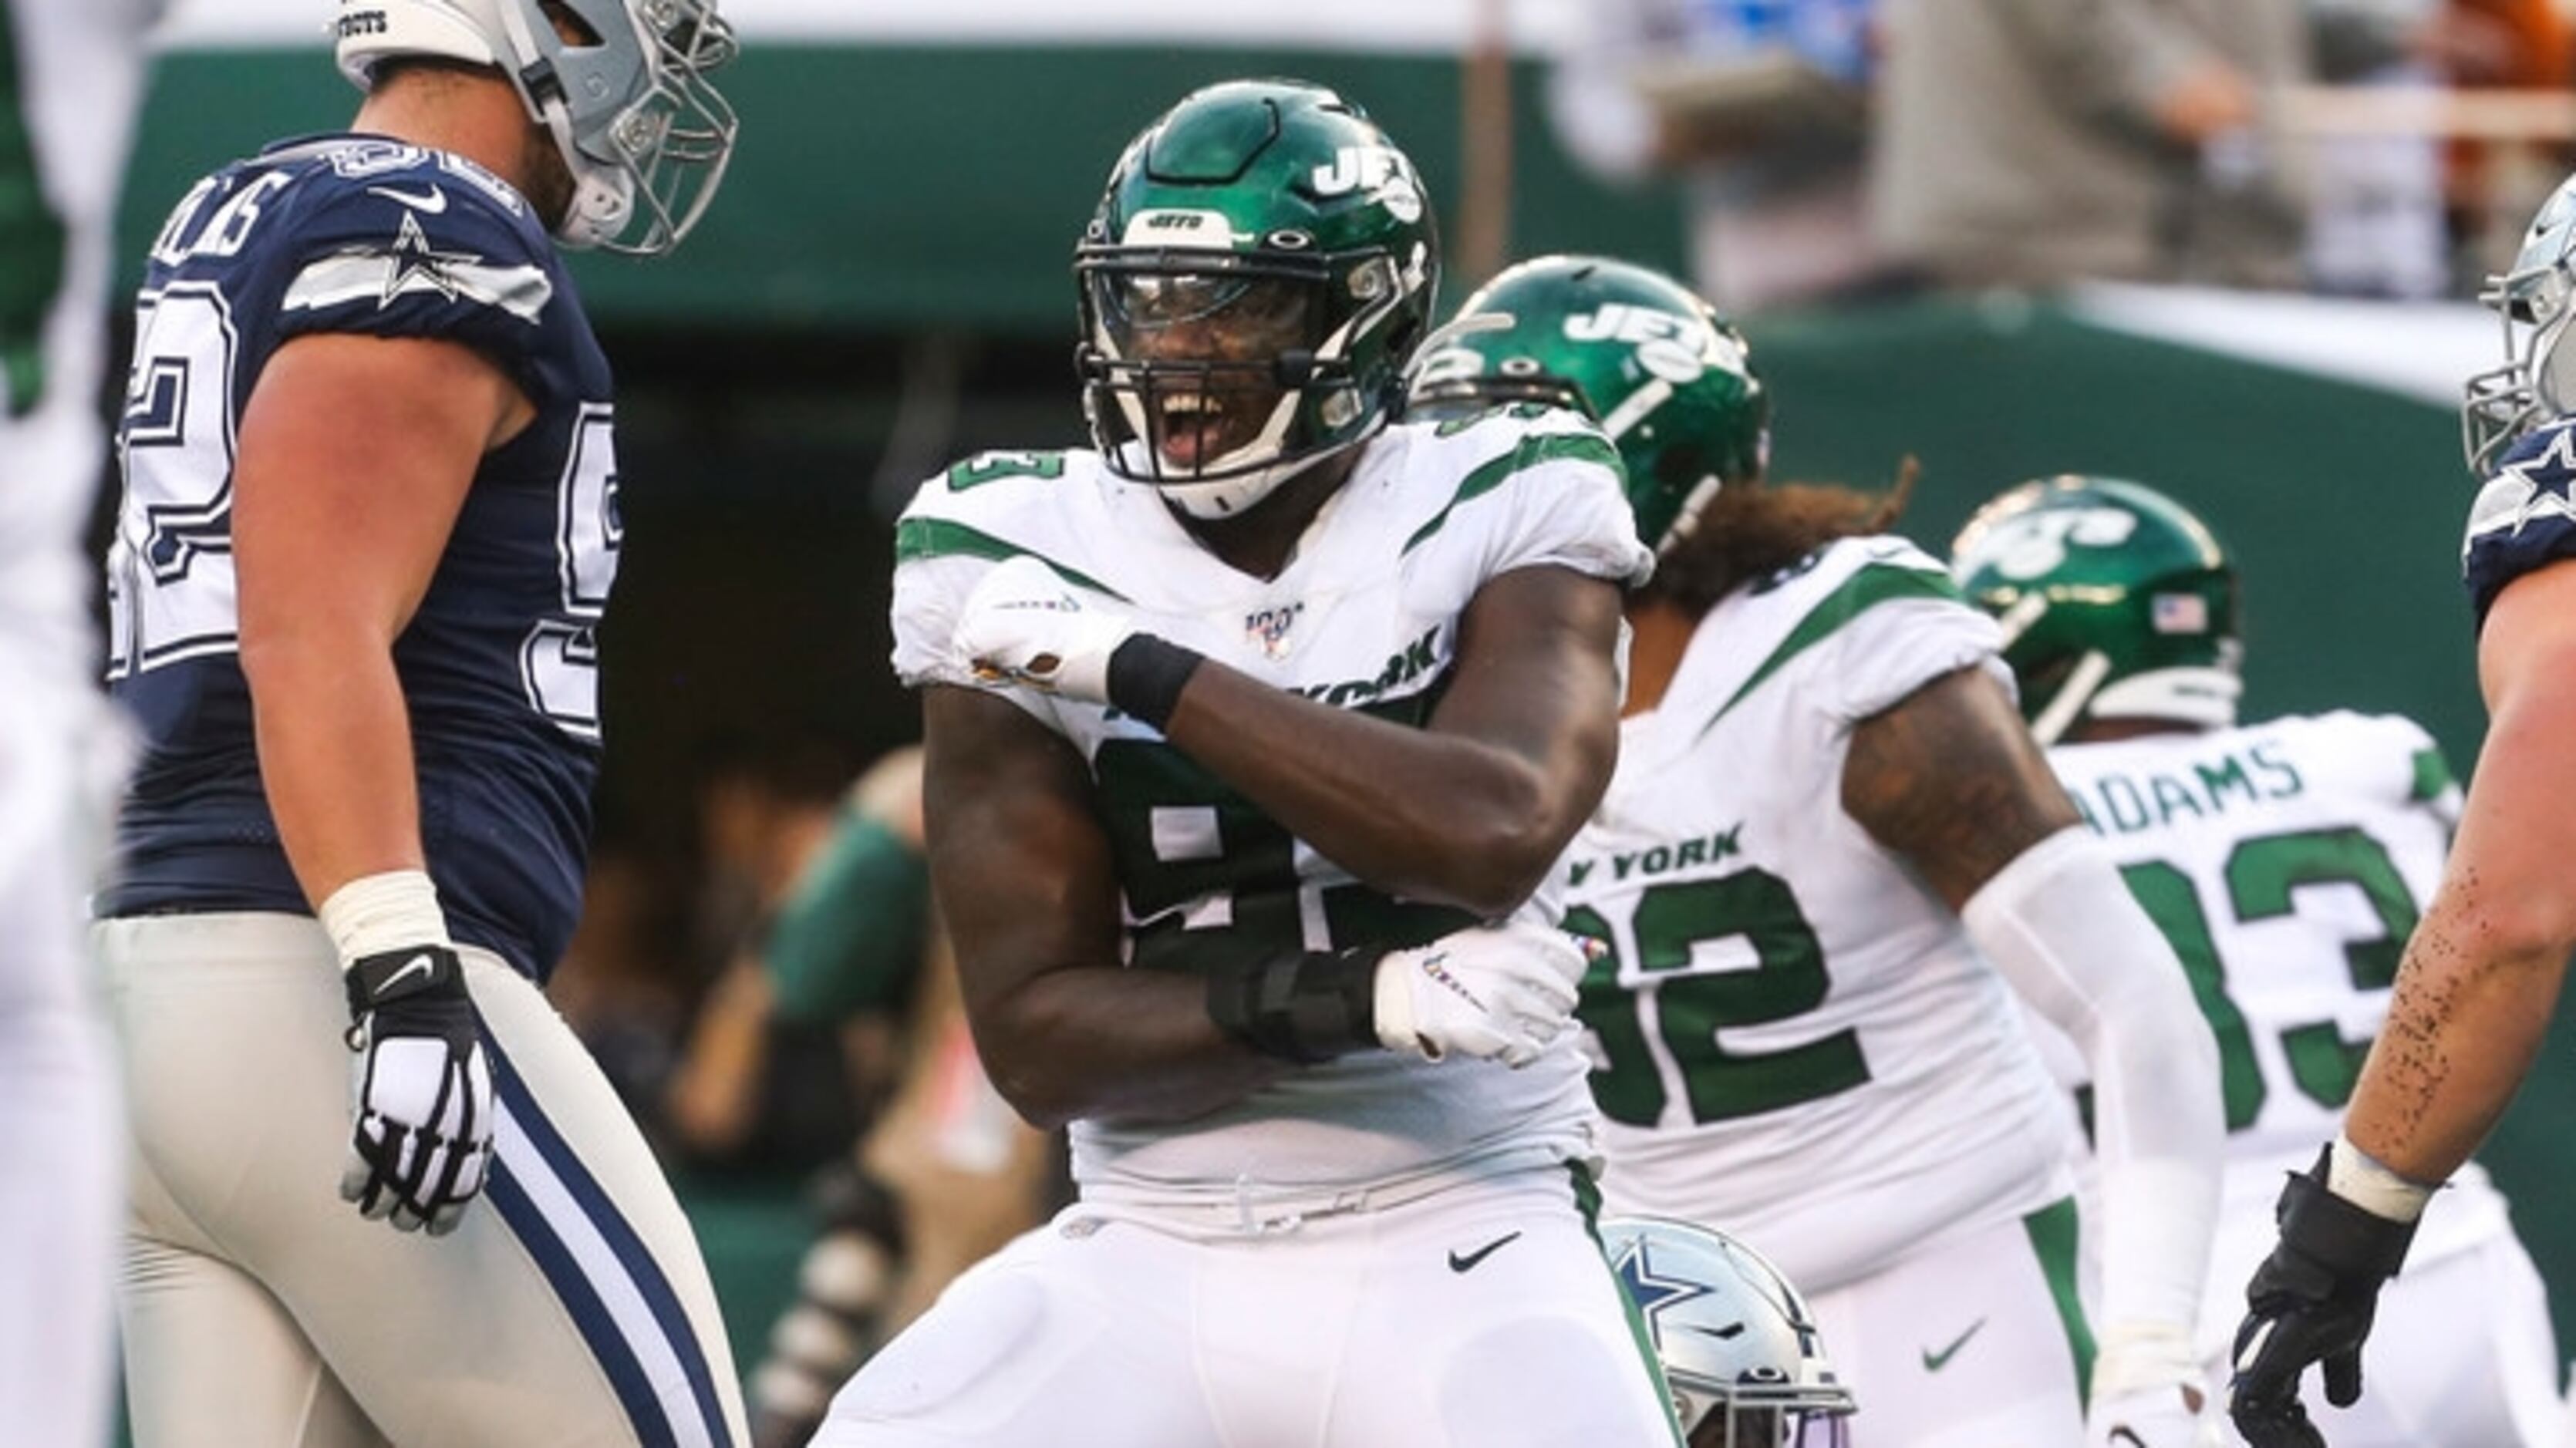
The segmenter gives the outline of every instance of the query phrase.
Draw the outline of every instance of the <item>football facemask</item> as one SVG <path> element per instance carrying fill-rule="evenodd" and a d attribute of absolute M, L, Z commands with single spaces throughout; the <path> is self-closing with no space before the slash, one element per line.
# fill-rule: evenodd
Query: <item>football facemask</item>
<path fill-rule="evenodd" d="M 1422 335 L 1437 280 L 1437 248 L 1423 192 L 1411 165 L 1363 114 L 1326 89 L 1292 82 L 1230 82 L 1193 93 L 1128 147 L 1075 256 L 1083 335 L 1076 351 L 1088 423 L 1107 464 L 1118 475 L 1157 486 L 1187 513 L 1209 519 L 1242 513 L 1290 478 L 1373 435 L 1393 409 L 1403 364 Z"/>
<path fill-rule="evenodd" d="M 2511 270 L 2490 279 L 2479 299 L 2500 315 L 2505 362 L 2466 381 L 2462 406 L 2463 442 L 2470 468 L 2482 479 L 2492 474 L 2506 449 L 2535 427 L 2576 410 L 2576 348 L 2564 345 L 2571 320 L 2576 315 L 2576 184 L 2576 176 L 2570 176 L 2537 212 Z"/>

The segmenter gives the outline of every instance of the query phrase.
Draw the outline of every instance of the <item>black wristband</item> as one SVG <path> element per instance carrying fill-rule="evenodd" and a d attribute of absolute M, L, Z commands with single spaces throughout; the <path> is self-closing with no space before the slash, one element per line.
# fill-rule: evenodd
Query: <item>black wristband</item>
<path fill-rule="evenodd" d="M 1374 1016 L 1374 980 L 1382 949 L 1362 946 L 1344 952 L 1289 954 L 1244 964 L 1219 967 L 1208 974 L 1206 999 L 1209 1016 L 1227 1033 L 1256 1051 L 1303 1064 L 1315 1064 L 1378 1045 Z"/>
<path fill-rule="evenodd" d="M 1197 652 L 1147 633 L 1136 633 L 1114 648 L 1106 666 L 1106 686 L 1109 702 L 1119 710 L 1162 731 L 1177 705 L 1180 694 L 1205 657 Z"/>
<path fill-rule="evenodd" d="M 2290 1174 L 2275 1212 L 2283 1245 L 2320 1266 L 2340 1281 L 2376 1282 L 2396 1275 L 2410 1246 L 2418 1223 L 2390 1220 L 2336 1195 L 2326 1185 L 2329 1157 L 2322 1153 L 2313 1174 Z"/>

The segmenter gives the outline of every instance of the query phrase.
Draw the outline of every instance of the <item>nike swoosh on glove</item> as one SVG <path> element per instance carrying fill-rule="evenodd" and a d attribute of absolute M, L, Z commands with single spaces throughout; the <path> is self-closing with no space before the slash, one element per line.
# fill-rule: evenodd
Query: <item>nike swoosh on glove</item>
<path fill-rule="evenodd" d="M 492 1155 L 494 1100 L 490 1063 L 457 953 L 445 945 L 424 945 L 371 954 L 350 963 L 344 974 L 352 1023 L 346 1039 L 354 1052 L 352 1140 L 340 1192 L 370 1219 L 387 1218 L 400 1231 L 452 1232 L 484 1184 Z"/>
<path fill-rule="evenodd" d="M 992 567 L 968 595 L 951 636 L 955 658 L 979 680 L 992 685 L 1022 684 L 1088 704 L 1109 703 L 1107 674 L 1110 655 L 1136 631 L 1126 617 L 1085 597 L 1047 565 L 1021 554 Z"/>
<path fill-rule="evenodd" d="M 1390 952 L 1380 960 L 1372 986 L 1376 1032 L 1386 1048 L 1436 1062 L 1452 1055 L 1497 1059 L 1514 1068 L 1529 1064 L 1571 1021 L 1587 959 L 1573 938 L 1556 929 L 1525 923 L 1461 930 L 1424 946 Z"/>
<path fill-rule="evenodd" d="M 2277 1210 L 2281 1240 L 2255 1273 L 2248 1287 L 2249 1313 L 2236 1334 L 2229 1402 L 2230 1417 L 2252 1448 L 2324 1448 L 2325 1441 L 2299 1401 L 2299 1376 L 2310 1363 L 2321 1364 L 2327 1401 L 2347 1408 L 2362 1395 L 2361 1350 L 2373 1322 L 2377 1291 L 2400 1267 L 2416 1226 L 2382 1217 L 2327 1189 L 2328 1158 L 2322 1154 L 2313 1173 L 2290 1175 Z"/>

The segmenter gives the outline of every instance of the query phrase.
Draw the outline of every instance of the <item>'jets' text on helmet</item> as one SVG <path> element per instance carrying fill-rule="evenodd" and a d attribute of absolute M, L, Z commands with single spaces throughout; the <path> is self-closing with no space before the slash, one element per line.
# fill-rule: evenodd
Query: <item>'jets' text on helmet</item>
<path fill-rule="evenodd" d="M 1604 1219 L 1597 1227 L 1606 1255 L 1637 1308 L 1661 1362 L 1690 1448 L 1838 1448 L 1847 1442 L 1846 1420 L 1857 1404 L 1828 1359 L 1810 1310 L 1797 1290 L 1759 1253 L 1722 1233 L 1677 1221 L 1636 1217 Z"/>
<path fill-rule="evenodd" d="M 2576 175 L 2569 176 L 2537 211 L 2510 271 L 2490 278 L 2479 299 L 2502 317 L 2506 359 L 2501 366 L 2473 377 L 2465 384 L 2462 411 L 2464 443 L 2471 469 L 2485 479 L 2511 444 L 2540 424 L 2576 411 L 2576 349 L 2561 346 L 2576 315 L 2576 215 Z"/>
<path fill-rule="evenodd" d="M 1652 269 L 1602 257 L 1550 255 L 1512 266 L 1476 291 L 1422 349 L 1409 380 L 1409 414 L 1428 417 L 1515 400 L 1537 400 L 1583 412 L 1604 428 L 1621 452 L 1640 538 L 1660 553 L 1694 527 L 1700 510 L 1723 484 L 1756 481 L 1767 462 L 1769 401 L 1740 334 L 1696 294 Z"/>
<path fill-rule="evenodd" d="M 2041 744 L 2054 744 L 2079 719 L 2160 718 L 2213 728 L 2233 725 L 2241 688 L 2236 579 L 2232 564 L 2206 525 L 2178 503 L 2137 483 L 2072 475 L 2023 483 L 1988 502 L 1966 525 L 1951 548 L 1953 572 L 1969 599 L 1999 619 L 2006 642 L 2004 656 L 2018 677 L 2023 711 Z"/>
<path fill-rule="evenodd" d="M 365 89 L 379 63 L 407 56 L 431 56 L 496 67 L 510 78 L 532 117 L 549 130 L 574 179 L 574 196 L 555 232 L 566 245 L 649 255 L 669 251 L 693 228 L 718 189 L 738 131 L 734 112 L 706 77 L 736 53 L 732 33 L 711 0 L 553 0 L 588 32 L 581 43 L 565 40 L 538 0 L 340 0 L 336 25 L 338 66 L 350 80 Z"/>
<path fill-rule="evenodd" d="M 1386 422 L 1400 393 L 1402 368 L 1426 331 L 1438 283 L 1438 247 L 1427 196 L 1413 164 L 1358 107 L 1321 86 L 1283 80 L 1226 82 L 1192 93 L 1135 139 L 1118 162 L 1075 256 L 1082 335 L 1077 351 L 1088 424 L 1107 465 L 1121 476 L 1154 484 L 1193 517 L 1237 515 L 1307 468 L 1370 437 Z"/>

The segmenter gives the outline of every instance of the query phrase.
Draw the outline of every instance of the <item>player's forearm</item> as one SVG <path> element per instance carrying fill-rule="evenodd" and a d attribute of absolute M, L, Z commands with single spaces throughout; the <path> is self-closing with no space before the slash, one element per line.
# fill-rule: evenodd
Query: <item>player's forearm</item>
<path fill-rule="evenodd" d="M 404 696 L 387 647 L 356 632 L 319 628 L 243 639 L 241 658 L 253 699 L 257 750 L 264 786 L 289 861 L 310 903 L 317 905 L 350 880 L 387 871 L 425 868 L 419 833 L 416 777 Z"/>
<path fill-rule="evenodd" d="M 2346 1136 L 2367 1154 L 2408 1180 L 2430 1185 L 2444 1181 L 2467 1161 L 2500 1118 L 2540 1047 L 2561 989 L 2569 945 L 2565 940 L 2498 949 L 2498 932 L 2479 917 L 2472 890 L 2456 893 L 2446 886 L 2410 940 L 2385 1025 L 2369 1056 L 2347 1113 Z"/>
<path fill-rule="evenodd" d="M 1574 744 L 1575 767 L 1551 769 L 1511 749 L 1462 735 L 1405 727 L 1282 693 L 1228 668 L 1201 666 L 1166 731 L 1172 743 L 1259 805 L 1291 833 L 1364 882 L 1405 898 L 1457 906 L 1483 917 L 1504 916 L 1529 897 L 1607 786 L 1612 759 Z"/>
<path fill-rule="evenodd" d="M 1186 1121 L 1231 1104 L 1297 1068 L 1285 1061 L 1256 1053 L 1224 1033 L 1207 1013 L 1205 983 L 1195 975 L 1102 966 L 1073 966 L 1037 974 L 1001 997 L 969 1005 L 979 1053 L 995 1086 L 1030 1123 L 1049 1129 L 1079 1118 L 1118 1122 Z"/>

